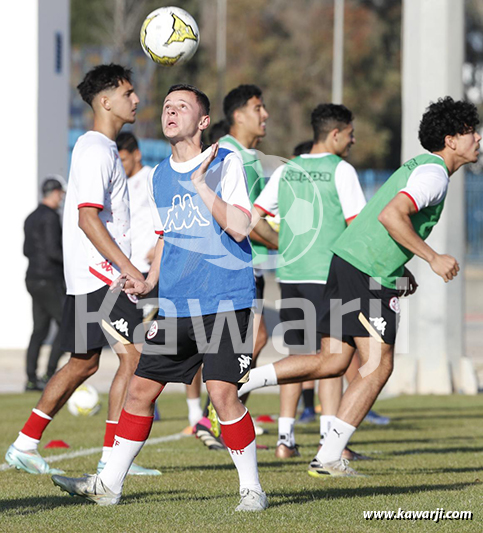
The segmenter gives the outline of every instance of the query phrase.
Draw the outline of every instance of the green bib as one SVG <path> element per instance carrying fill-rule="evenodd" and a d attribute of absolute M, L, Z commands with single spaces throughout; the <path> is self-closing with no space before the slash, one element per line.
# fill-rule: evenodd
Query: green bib
<path fill-rule="evenodd" d="M 219 143 L 228 143 L 232 145 L 235 151 L 239 153 L 242 159 L 247 179 L 247 185 L 249 194 L 249 198 L 252 205 L 260 194 L 265 185 L 264 172 L 261 164 L 257 157 L 244 147 L 231 135 L 226 135 L 219 139 Z M 256 242 L 251 242 L 253 258 L 253 265 L 255 266 L 267 260 L 268 256 L 268 249 L 263 245 Z"/>
<path fill-rule="evenodd" d="M 347 226 L 335 183 L 335 171 L 342 158 L 332 154 L 319 157 L 297 157 L 285 167 L 279 183 L 278 200 L 280 218 L 279 249 L 277 272 L 280 281 L 305 282 L 326 282 L 332 255 L 331 247 L 340 236 Z"/>
<path fill-rule="evenodd" d="M 378 216 L 386 205 L 405 187 L 413 171 L 421 165 L 430 164 L 437 164 L 441 166 L 447 171 L 446 165 L 440 157 L 430 154 L 423 154 L 405 163 L 392 175 L 369 202 L 344 233 L 337 241 L 332 249 L 334 253 L 371 277 L 378 279 L 383 286 L 390 288 L 396 288 L 396 280 L 403 275 L 404 265 L 412 258 L 414 254 L 396 242 L 378 220 Z M 429 236 L 434 226 L 440 218 L 444 205 L 444 198 L 438 205 L 424 208 L 410 218 L 417 234 L 424 240 Z"/>

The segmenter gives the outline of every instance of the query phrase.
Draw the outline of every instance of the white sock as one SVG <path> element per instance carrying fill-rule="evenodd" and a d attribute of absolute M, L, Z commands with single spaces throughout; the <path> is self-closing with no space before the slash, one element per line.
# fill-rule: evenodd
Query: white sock
<path fill-rule="evenodd" d="M 258 492 L 262 492 L 258 474 L 256 441 L 254 439 L 248 446 L 244 448 L 243 454 L 238 455 L 235 451 L 230 450 L 230 454 L 239 474 L 240 488 L 240 493 L 242 489 L 247 489 L 254 490 Z"/>
<path fill-rule="evenodd" d="M 320 418 L 320 443 L 322 444 L 325 440 L 335 418 L 335 415 L 321 415 Z"/>
<path fill-rule="evenodd" d="M 105 445 L 102 449 L 102 453 L 100 461 L 104 463 L 108 463 L 106 462 L 108 461 L 112 451 L 112 447 L 105 447 Z"/>
<path fill-rule="evenodd" d="M 199 420 L 203 417 L 203 412 L 201 406 L 201 398 L 193 398 L 192 399 L 188 398 L 186 399 L 188 407 L 188 413 L 189 423 L 191 427 L 194 427 Z"/>
<path fill-rule="evenodd" d="M 242 396 L 246 393 L 250 392 L 253 390 L 260 388 L 277 385 L 278 382 L 276 372 L 273 364 L 263 365 L 265 366 L 255 368 L 250 371 L 249 377 L 249 381 L 240 388 L 238 392 L 238 397 Z"/>
<path fill-rule="evenodd" d="M 134 459 L 143 447 L 145 441 L 134 441 L 116 436 L 114 445 L 111 452 L 109 459 L 99 477 L 106 487 L 115 493 L 119 495 L 122 491 L 124 480 Z"/>
<path fill-rule="evenodd" d="M 335 417 L 330 430 L 325 440 L 323 446 L 317 454 L 318 460 L 323 464 L 340 460 L 343 452 L 353 434 L 357 428 Z"/>
<path fill-rule="evenodd" d="M 18 436 L 13 445 L 17 450 L 24 452 L 37 450 L 40 440 L 34 439 L 26 435 L 21 432 L 19 432 Z"/>
<path fill-rule="evenodd" d="M 295 422 L 295 418 L 287 417 L 279 417 L 278 422 L 278 427 L 279 439 L 276 445 L 284 444 L 289 447 L 293 447 L 295 444 L 294 426 Z"/>

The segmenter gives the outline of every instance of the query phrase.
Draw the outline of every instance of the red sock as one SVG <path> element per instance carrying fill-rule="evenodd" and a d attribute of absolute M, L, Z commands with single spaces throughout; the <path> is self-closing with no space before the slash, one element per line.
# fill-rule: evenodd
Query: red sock
<path fill-rule="evenodd" d="M 103 448 L 104 447 L 112 448 L 114 441 L 115 434 L 117 429 L 118 423 L 113 421 L 106 421 L 106 425 Z"/>
<path fill-rule="evenodd" d="M 116 436 L 121 437 L 128 440 L 140 442 L 147 440 L 151 429 L 154 417 L 152 416 L 141 416 L 130 414 L 123 409 L 116 430 Z"/>
<path fill-rule="evenodd" d="M 227 424 L 221 423 L 221 431 L 224 442 L 229 449 L 236 450 L 243 450 L 251 443 L 255 440 L 255 432 L 253 422 L 248 410 L 243 417 L 239 421 L 232 424 Z"/>
<path fill-rule="evenodd" d="M 45 429 L 52 419 L 53 418 L 48 419 L 38 415 L 36 412 L 32 411 L 31 415 L 24 426 L 21 431 L 25 435 L 36 440 L 40 440 Z"/>

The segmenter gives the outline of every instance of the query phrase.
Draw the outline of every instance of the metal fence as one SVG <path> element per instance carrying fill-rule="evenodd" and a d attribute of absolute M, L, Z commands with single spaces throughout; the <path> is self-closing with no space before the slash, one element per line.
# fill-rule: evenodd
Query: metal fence
<path fill-rule="evenodd" d="M 466 258 L 468 262 L 474 264 L 483 263 L 483 175 L 467 171 L 465 179 L 466 211 Z M 144 164 L 154 166 L 170 155 L 171 151 L 168 143 L 162 140 L 148 139 L 140 139 L 139 142 Z M 367 169 L 358 171 L 359 177 L 367 199 L 371 198 L 382 184 L 388 179 L 392 172 L 391 170 L 375 170 Z M 70 154 L 77 138 L 84 132 L 80 130 L 71 130 L 69 136 L 69 154 Z"/>

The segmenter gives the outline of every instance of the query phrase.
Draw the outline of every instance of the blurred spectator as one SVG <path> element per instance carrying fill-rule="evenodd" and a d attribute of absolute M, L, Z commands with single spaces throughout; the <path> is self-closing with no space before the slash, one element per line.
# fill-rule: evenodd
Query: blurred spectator
<path fill-rule="evenodd" d="M 52 318 L 59 326 L 61 321 L 65 290 L 63 270 L 62 243 L 62 232 L 59 214 L 57 212 L 62 203 L 65 194 L 63 184 L 54 176 L 48 176 L 44 181 L 42 187 L 42 200 L 36 210 L 27 217 L 24 226 L 25 237 L 24 248 L 24 255 L 28 258 L 29 263 L 26 275 L 26 287 L 32 298 L 33 312 L 33 330 L 27 352 L 26 368 L 28 381 L 25 390 L 30 391 L 42 390 L 45 384 L 56 371 L 58 362 L 63 353 L 60 347 L 60 339 L 58 333 L 53 342 L 46 373 L 41 381 L 37 376 L 37 368 L 40 349 L 48 334 Z"/>

